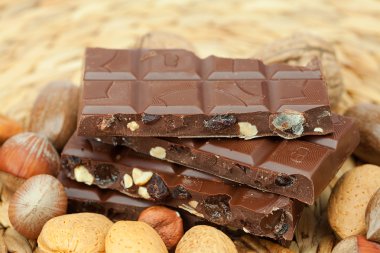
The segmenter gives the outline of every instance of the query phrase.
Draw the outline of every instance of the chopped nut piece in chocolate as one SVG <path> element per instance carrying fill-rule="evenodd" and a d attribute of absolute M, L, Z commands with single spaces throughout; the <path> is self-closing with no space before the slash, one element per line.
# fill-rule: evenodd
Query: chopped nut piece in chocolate
<path fill-rule="evenodd" d="M 89 185 L 93 184 L 94 180 L 94 176 L 87 170 L 87 168 L 82 165 L 77 167 L 74 170 L 74 176 L 76 181 L 78 182 L 82 182 L 88 185 Z"/>
<path fill-rule="evenodd" d="M 133 182 L 137 185 L 142 186 L 144 185 L 152 178 L 153 174 L 152 172 L 148 171 L 143 171 L 137 168 L 133 168 L 132 173 Z"/>
<path fill-rule="evenodd" d="M 166 150 L 164 148 L 157 146 L 158 147 L 154 147 L 150 149 L 150 152 L 149 152 L 151 156 L 159 159 L 165 159 L 166 157 Z"/>

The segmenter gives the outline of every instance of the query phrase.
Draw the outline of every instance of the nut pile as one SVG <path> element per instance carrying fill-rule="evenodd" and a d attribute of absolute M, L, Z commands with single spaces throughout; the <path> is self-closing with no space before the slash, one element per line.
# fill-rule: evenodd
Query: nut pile
<path fill-rule="evenodd" d="M 116 252 L 161 252 L 194 253 L 200 252 L 231 253 L 268 253 L 313 252 L 317 253 L 364 252 L 380 252 L 380 171 L 378 155 L 380 144 L 380 121 L 378 116 L 380 107 L 376 105 L 359 105 L 350 109 L 346 114 L 358 119 L 361 135 L 361 143 L 355 154 L 362 161 L 372 163 L 356 166 L 352 159 L 345 163 L 340 172 L 314 205 L 305 209 L 294 240 L 288 249 L 274 242 L 249 235 L 234 233 L 233 229 L 222 230 L 208 225 L 198 225 L 186 230 L 182 215 L 176 210 L 161 206 L 153 205 L 141 211 L 135 221 L 129 220 L 114 221 L 101 214 L 85 212 L 66 215 L 70 201 L 67 197 L 64 187 L 56 178 L 61 166 L 57 150 L 61 150 L 75 129 L 77 103 L 66 103 L 79 94 L 76 87 L 66 82 L 57 82 L 47 86 L 38 98 L 32 111 L 32 116 L 26 133 L 17 122 L 0 115 L 0 205 L 0 252 Z M 296 50 L 298 55 L 297 63 L 307 61 L 316 56 L 322 57 L 322 64 L 328 65 L 335 61 L 333 50 L 318 39 L 299 37 L 295 41 L 294 49 L 288 50 L 276 46 L 274 52 L 279 58 L 269 55 L 264 55 L 268 61 L 293 63 L 289 54 Z M 124 174 L 122 184 L 126 191 L 132 189 L 140 196 L 146 199 L 161 198 L 150 193 L 148 183 L 156 180 L 152 187 L 156 187 L 160 183 L 156 178 L 156 174 L 136 167 L 129 173 Z M 325 75 L 333 79 L 330 83 L 330 95 L 333 102 L 338 104 L 340 91 L 342 87 L 338 69 L 335 68 Z M 167 42 L 170 34 L 153 34 L 141 38 L 138 44 L 147 47 L 153 43 L 165 47 L 173 45 Z M 74 175 L 78 182 L 90 185 L 100 179 L 82 166 L 77 166 L 74 171 Z M 103 186 L 114 183 L 113 170 L 102 165 L 100 170 Z M 167 154 L 161 146 L 149 150 L 151 156 L 163 160 Z M 195 201 L 189 201 L 181 207 L 196 215 L 201 215 L 195 211 L 199 204 Z M 179 44 L 183 47 L 192 48 L 191 44 L 175 36 L 174 46 Z M 256 130 L 249 126 L 242 126 L 246 136 L 252 136 Z M 187 200 L 189 193 L 179 187 L 175 193 Z M 136 131 L 140 126 L 133 120 L 127 127 L 132 131 Z M 213 205 L 223 209 L 223 200 Z M 303 243 L 309 239 L 308 247 Z"/>

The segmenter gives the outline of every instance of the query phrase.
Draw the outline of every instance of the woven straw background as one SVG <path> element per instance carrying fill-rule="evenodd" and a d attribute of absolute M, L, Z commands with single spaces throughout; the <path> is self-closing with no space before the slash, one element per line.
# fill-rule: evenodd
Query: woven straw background
<path fill-rule="evenodd" d="M 380 1 L 362 0 L 320 0 L 316 1 L 304 0 L 220 1 L 188 0 L 175 1 L 163 0 L 105 0 L 101 1 L 89 0 L 0 0 L 0 112 L 18 120 L 26 122 L 33 102 L 40 89 L 50 81 L 60 79 L 67 79 L 79 84 L 80 80 L 84 48 L 90 46 L 121 48 L 133 47 L 141 36 L 151 31 L 162 31 L 177 34 L 191 42 L 197 54 L 204 57 L 210 54 L 232 57 L 252 57 L 258 54 L 263 46 L 276 40 L 300 32 L 309 32 L 325 39 L 333 45 L 341 68 L 346 89 L 337 110 L 342 113 L 347 107 L 359 102 L 371 102 L 380 103 L 380 21 Z M 325 208 L 332 187 L 329 187 L 315 205 L 307 209 L 297 231 L 296 242 L 292 247 L 296 252 L 326 252 L 320 248 L 331 248 L 334 238 L 326 225 Z M 351 159 L 344 165 L 344 171 L 355 165 Z"/>

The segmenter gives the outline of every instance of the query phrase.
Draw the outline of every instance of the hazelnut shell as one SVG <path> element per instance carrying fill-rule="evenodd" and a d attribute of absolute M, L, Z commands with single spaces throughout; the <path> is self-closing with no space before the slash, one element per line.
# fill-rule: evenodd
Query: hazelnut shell
<path fill-rule="evenodd" d="M 27 179 L 28 178 L 35 175 L 42 174 L 57 175 L 60 167 L 60 159 L 58 153 L 50 142 L 44 136 L 34 133 L 26 132 L 15 135 L 7 140 L 0 149 L 0 170 L 21 178 Z"/>
<path fill-rule="evenodd" d="M 65 214 L 66 212 L 68 200 L 63 186 L 55 177 L 48 175 L 38 175 L 27 179 L 14 194 L 10 201 L 8 212 L 10 221 L 14 228 L 22 235 L 30 239 L 37 239 L 45 223 L 52 218 Z"/>
<path fill-rule="evenodd" d="M 155 229 L 162 239 L 169 250 L 173 248 L 179 241 L 182 237 L 184 232 L 183 225 L 183 221 L 178 212 L 162 206 L 153 206 L 144 210 L 139 216 L 138 220 L 146 223 Z"/>
<path fill-rule="evenodd" d="M 4 142 L 9 138 L 14 135 L 19 133 L 23 130 L 22 129 L 21 125 L 17 122 L 3 115 L 0 115 L 0 144 Z"/>

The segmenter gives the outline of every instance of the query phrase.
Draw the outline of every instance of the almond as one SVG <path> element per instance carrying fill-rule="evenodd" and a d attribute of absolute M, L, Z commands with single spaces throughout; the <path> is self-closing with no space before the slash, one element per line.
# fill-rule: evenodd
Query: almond
<path fill-rule="evenodd" d="M 132 252 L 145 252 L 166 253 L 168 252 L 164 243 L 157 232 L 154 229 L 144 222 L 136 221 L 119 221 L 112 226 L 109 230 L 107 235 L 105 244 L 107 253 Z"/>
<path fill-rule="evenodd" d="M 203 225 L 199 225 L 193 227 L 185 233 L 185 234 L 179 242 L 176 249 L 175 253 L 202 253 L 206 252 L 211 253 L 237 253 L 237 250 L 234 244 L 229 237 L 219 230 L 210 226 Z"/>
<path fill-rule="evenodd" d="M 355 118 L 359 127 L 360 137 L 360 144 L 354 152 L 354 154 L 362 160 L 372 164 L 380 165 L 380 105 L 370 104 L 357 104 L 346 111 L 345 115 L 351 117 Z"/>
<path fill-rule="evenodd" d="M 380 187 L 375 194 L 372 197 L 367 207 L 366 214 L 367 235 L 367 239 L 373 241 L 379 242 L 380 244 Z"/>
<path fill-rule="evenodd" d="M 69 214 L 56 217 L 49 220 L 44 226 L 38 238 L 38 252 L 44 253 L 61 252 L 81 253 L 88 252 L 105 252 L 105 238 L 109 229 L 110 229 L 113 224 L 108 218 L 103 215 L 92 213 L 76 213 L 74 214 Z"/>
<path fill-rule="evenodd" d="M 367 206 L 372 196 L 380 187 L 380 167 L 368 164 L 366 165 L 360 166 L 353 169 L 344 174 L 339 180 L 335 186 L 331 194 L 328 205 L 328 219 L 331 226 L 337 236 L 343 239 L 350 236 L 357 235 L 364 235 L 366 231 L 365 214 Z"/>
<path fill-rule="evenodd" d="M 31 132 L 41 133 L 48 137 L 48 138 L 59 151 L 60 151 L 74 132 L 76 127 L 76 121 L 78 108 L 79 88 L 71 83 L 66 81 L 57 81 L 49 84 L 41 91 L 35 102 L 31 112 L 29 125 L 27 130 Z"/>

